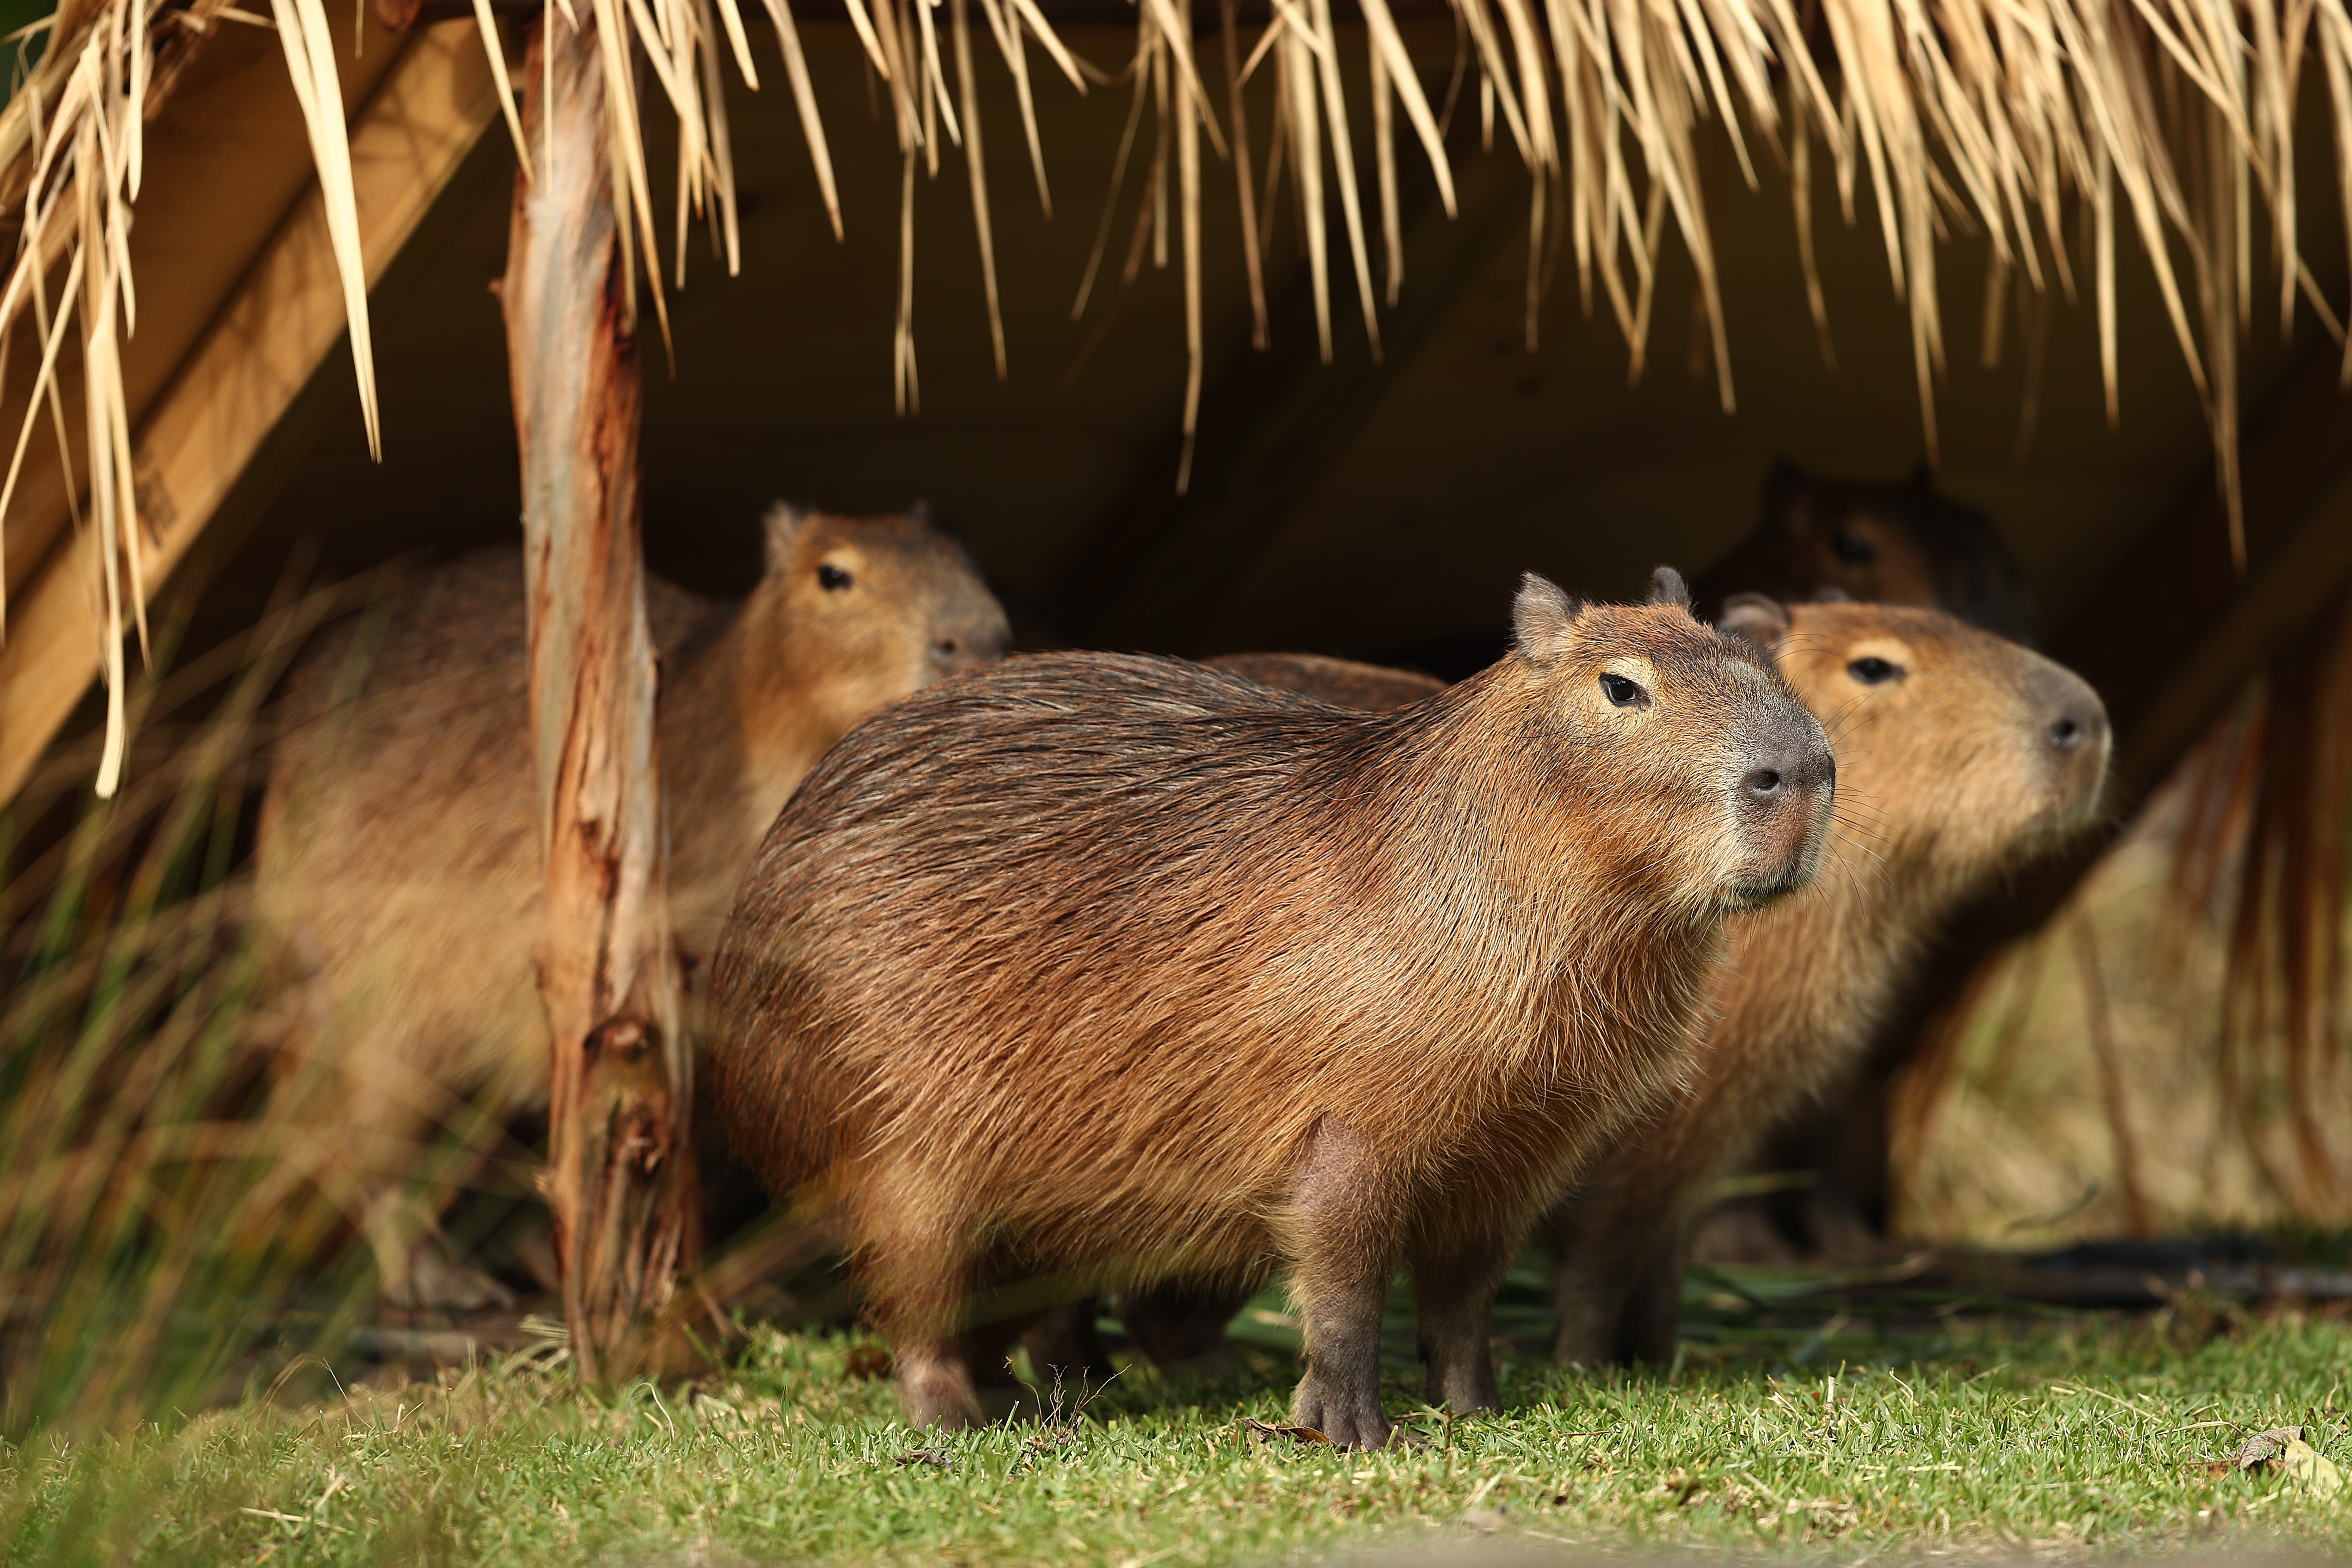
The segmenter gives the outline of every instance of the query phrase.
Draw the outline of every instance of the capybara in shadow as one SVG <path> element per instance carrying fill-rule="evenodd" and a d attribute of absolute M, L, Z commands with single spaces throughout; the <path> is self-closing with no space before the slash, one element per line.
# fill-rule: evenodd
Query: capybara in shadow
<path fill-rule="evenodd" d="M 1710 614 L 1734 592 L 1758 592 L 1785 603 L 1811 600 L 1829 589 L 1854 601 L 1937 607 L 2008 638 L 2030 645 L 2035 635 L 2033 603 L 2013 560 L 1982 513 L 1937 491 L 1927 465 L 1921 464 L 1906 480 L 1888 482 L 1844 480 L 1811 475 L 1784 461 L 1774 466 L 1762 488 L 1759 527 L 1694 584 L 1698 605 Z"/>
<path fill-rule="evenodd" d="M 1391 1436 L 1377 1385 L 1381 1309 L 1396 1264 L 1412 1264 L 1432 1398 L 1457 1410 L 1495 1405 L 1486 1330 L 1493 1287 L 1525 1227 L 1623 1120 L 1678 1079 L 1696 994 L 1728 913 L 1769 904 L 1810 879 L 1835 793 L 1825 734 L 1754 647 L 1695 621 L 1680 578 L 1663 569 L 1648 605 L 1582 605 L 1531 575 L 1516 600 L 1514 650 L 1484 673 L 1399 713 L 1365 715 L 1180 661 L 1095 654 L 1027 658 L 919 694 L 857 730 L 812 773 L 765 840 L 729 922 L 713 978 L 712 1091 L 733 1145 L 780 1198 L 794 1195 L 837 1227 L 871 1317 L 894 1342 L 908 1419 L 957 1425 L 980 1418 L 964 1331 L 992 1311 L 982 1294 L 1029 1282 L 1069 1297 L 1164 1277 L 1255 1281 L 1286 1265 L 1307 1326 L 1297 1417 L 1344 1446 L 1380 1447 Z"/>
<path fill-rule="evenodd" d="M 2105 710 L 2088 683 L 2049 659 L 1937 611 L 1851 603 L 1780 606 L 1756 596 L 1734 597 L 1725 624 L 1772 648 L 1775 666 L 1833 734 L 1839 761 L 1840 823 L 1812 888 L 1731 928 L 1701 1016 L 1711 1015 L 1692 1089 L 1621 1134 L 1580 1190 L 1547 1222 L 1557 1247 L 1555 1353 L 1565 1363 L 1670 1358 L 1680 1305 L 1685 1226 L 1717 1179 L 1780 1118 L 1849 1070 L 1925 942 L 1957 901 L 2090 819 L 2100 795 L 2111 743 Z"/>
<path fill-rule="evenodd" d="M 425 576 L 376 615 L 335 630 L 307 654 L 289 683 L 289 729 L 273 759 L 260 824 L 257 882 L 261 916 L 280 944 L 296 1020 L 284 1110 L 320 1136 L 319 1180 L 358 1213 L 387 1300 L 408 1306 L 478 1306 L 505 1298 L 503 1288 L 454 1256 L 436 1222 L 467 1163 L 427 1174 L 415 1157 L 436 1127 L 477 1112 L 494 1126 L 547 1101 L 550 1049 L 534 977 L 543 875 L 527 687 L 525 590 L 520 551 L 469 555 Z M 870 711 L 922 686 L 1003 654 L 1007 621 L 961 546 L 917 514 L 843 519 L 779 505 L 764 520 L 766 573 L 745 602 L 715 602 L 649 576 L 646 608 L 663 667 L 658 720 L 669 837 L 673 928 L 688 956 L 710 953 L 735 886 L 773 816 L 819 757 Z"/>

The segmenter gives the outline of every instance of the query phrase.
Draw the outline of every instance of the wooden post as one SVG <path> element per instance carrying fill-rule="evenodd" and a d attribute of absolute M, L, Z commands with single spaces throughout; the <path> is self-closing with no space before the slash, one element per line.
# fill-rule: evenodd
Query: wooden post
<path fill-rule="evenodd" d="M 639 1370 L 648 1356 L 638 1325 L 667 1299 L 697 1244 L 690 1138 L 691 1069 L 666 889 L 666 845 L 656 739 L 656 669 L 644 597 L 637 453 L 641 395 L 630 298 L 611 196 L 604 81 L 590 6 L 576 29 L 552 6 L 532 26 L 524 116 L 538 181 L 519 174 L 502 296 L 520 450 L 528 594 L 530 691 L 548 882 L 539 981 L 553 1042 L 549 1166 L 541 1180 L 553 1214 L 570 1340 L 583 1379 L 608 1382 Z"/>

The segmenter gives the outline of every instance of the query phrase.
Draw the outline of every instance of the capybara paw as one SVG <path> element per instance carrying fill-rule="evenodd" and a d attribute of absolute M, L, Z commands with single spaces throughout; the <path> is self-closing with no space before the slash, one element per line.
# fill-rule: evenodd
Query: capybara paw
<path fill-rule="evenodd" d="M 404 1279 L 387 1282 L 384 1296 L 392 1305 L 406 1308 L 454 1311 L 512 1309 L 517 1299 L 503 1284 L 457 1258 L 441 1237 L 433 1235 L 419 1241 L 411 1251 Z"/>
<path fill-rule="evenodd" d="M 1295 1425 L 1319 1432 L 1339 1448 L 1369 1450 L 1390 1447 L 1402 1433 L 1388 1421 L 1375 1394 L 1368 1398 L 1343 1394 L 1328 1396 L 1311 1377 L 1300 1386 L 1294 1405 Z"/>

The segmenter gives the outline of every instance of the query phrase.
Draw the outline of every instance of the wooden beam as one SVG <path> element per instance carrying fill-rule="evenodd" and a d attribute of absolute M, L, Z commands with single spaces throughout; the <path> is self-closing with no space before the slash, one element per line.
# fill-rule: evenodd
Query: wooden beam
<path fill-rule="evenodd" d="M 152 598 L 209 522 L 247 463 L 346 331 L 339 279 L 316 185 L 284 222 L 145 415 L 133 449 L 145 535 L 140 541 L 144 584 Z M 351 149 L 367 281 L 377 282 L 498 110 L 485 52 L 471 23 L 435 28 L 414 37 L 352 125 Z M 102 640 L 89 551 L 79 540 L 60 547 L 9 608 L 6 642 L 0 645 L 0 802 L 14 798 L 39 756 L 97 676 Z"/>
<path fill-rule="evenodd" d="M 535 184 L 518 174 L 502 297 L 522 471 L 530 700 L 546 874 L 545 921 L 539 953 L 540 987 L 553 1044 L 549 1163 L 541 1183 L 551 1205 L 571 1346 L 581 1377 L 593 1384 L 633 1374 L 647 1361 L 644 1321 L 665 1303 L 695 1247 L 690 1056 L 683 1023 L 683 976 L 670 929 L 656 712 L 657 675 L 645 596 L 637 452 L 642 403 L 628 278 L 611 195 L 604 66 L 589 6 L 574 27 L 550 8 L 532 27 L 524 113 L 530 146 L 546 149 Z"/>
<path fill-rule="evenodd" d="M 1139 476 L 1128 505 L 1118 508 L 1048 603 L 1048 616 L 1056 627 L 1083 645 L 1203 654 L 1199 636 L 1230 586 L 1269 549 L 1424 347 L 1434 339 L 1499 256 L 1527 235 L 1528 191 L 1524 169 L 1507 156 L 1456 160 L 1461 216 L 1447 218 L 1425 163 L 1410 148 L 1399 158 L 1402 195 L 1411 214 L 1403 242 L 1409 268 L 1399 305 L 1382 319 L 1383 362 L 1371 363 L 1347 331 L 1351 285 L 1342 273 L 1333 279 L 1341 363 L 1320 363 L 1310 294 L 1304 276 L 1275 304 L 1269 352 L 1247 359 L 1204 392 L 1190 494 L 1179 498 L 1172 489 L 1180 444 L 1171 442 Z"/>

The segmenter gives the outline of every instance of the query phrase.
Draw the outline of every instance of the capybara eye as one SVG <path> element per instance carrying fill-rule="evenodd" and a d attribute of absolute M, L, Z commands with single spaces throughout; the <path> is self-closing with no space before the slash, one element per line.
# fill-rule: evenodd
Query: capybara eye
<path fill-rule="evenodd" d="M 820 565 L 817 574 L 821 586 L 828 592 L 837 592 L 850 587 L 854 579 L 847 571 L 828 563 Z"/>
<path fill-rule="evenodd" d="M 1865 565 L 1874 562 L 1876 552 L 1871 542 L 1851 528 L 1839 531 L 1832 539 L 1832 550 L 1840 561 L 1850 564 Z"/>
<path fill-rule="evenodd" d="M 1901 667 L 1881 658 L 1866 657 L 1853 661 L 1848 665 L 1849 675 L 1864 685 L 1878 685 L 1901 677 L 1906 673 Z"/>
<path fill-rule="evenodd" d="M 1629 708 L 1644 705 L 1648 702 L 1648 695 L 1643 687 L 1633 681 L 1618 675 L 1604 672 L 1598 679 L 1604 694 L 1612 704 L 1620 708 Z"/>

